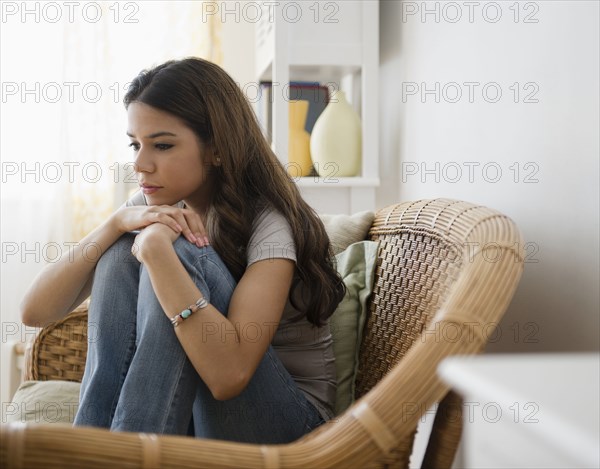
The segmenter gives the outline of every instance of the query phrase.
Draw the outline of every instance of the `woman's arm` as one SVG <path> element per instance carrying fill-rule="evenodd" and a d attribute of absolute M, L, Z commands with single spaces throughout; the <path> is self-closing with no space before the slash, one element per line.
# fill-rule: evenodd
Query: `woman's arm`
<path fill-rule="evenodd" d="M 116 241 L 121 234 L 116 226 L 114 218 L 110 217 L 85 237 L 74 247 L 62 256 L 57 262 L 48 264 L 40 271 L 27 291 L 20 305 L 20 311 L 22 322 L 29 326 L 41 327 L 59 319 L 76 307 L 89 296 L 93 278 L 93 273 L 99 257 Z"/>
<path fill-rule="evenodd" d="M 227 318 L 211 305 L 197 311 L 175 328 L 175 332 L 191 362 L 216 399 L 223 400 L 233 398 L 243 391 L 259 364 L 272 340 L 282 315 L 292 282 L 295 263 L 287 259 L 271 259 L 256 262 L 247 269 L 237 286 L 231 299 Z M 146 238 L 138 256 L 148 270 L 153 289 L 166 315 L 170 318 L 197 301 L 202 295 L 179 259 L 170 240 L 164 237 Z M 248 337 L 242 332 L 253 330 L 252 336 Z"/>
<path fill-rule="evenodd" d="M 199 216 L 189 210 L 166 206 L 143 206 L 127 207 L 123 206 L 115 212 L 104 222 L 85 237 L 72 249 L 61 257 L 57 262 L 46 265 L 36 277 L 20 303 L 20 313 L 22 322 L 29 326 L 42 327 L 51 322 L 59 320 L 75 308 L 89 296 L 93 281 L 93 272 L 100 257 L 116 240 L 126 232 L 145 227 L 152 224 L 159 224 L 167 228 L 174 236 L 185 235 L 190 241 L 195 240 L 192 233 L 204 235 L 205 231 Z"/>

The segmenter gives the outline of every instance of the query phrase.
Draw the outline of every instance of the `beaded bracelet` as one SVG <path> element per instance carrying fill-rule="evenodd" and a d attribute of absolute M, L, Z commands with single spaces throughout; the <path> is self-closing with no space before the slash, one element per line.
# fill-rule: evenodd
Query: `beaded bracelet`
<path fill-rule="evenodd" d="M 196 303 L 191 305 L 180 313 L 174 316 L 170 320 L 171 324 L 176 328 L 180 322 L 182 322 L 190 316 L 191 314 L 199 309 L 204 308 L 208 305 L 208 301 L 202 296 Z"/>

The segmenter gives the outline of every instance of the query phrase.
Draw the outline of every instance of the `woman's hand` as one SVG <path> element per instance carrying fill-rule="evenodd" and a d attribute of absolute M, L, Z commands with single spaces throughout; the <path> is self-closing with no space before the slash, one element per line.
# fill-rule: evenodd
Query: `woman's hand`
<path fill-rule="evenodd" d="M 138 261 L 142 263 L 144 262 L 144 256 L 158 249 L 161 249 L 165 246 L 169 247 L 181 234 L 174 232 L 174 230 L 162 223 L 154 223 L 142 229 L 142 230 L 135 238 L 131 251 Z"/>
<path fill-rule="evenodd" d="M 113 221 L 120 233 L 124 233 L 148 227 L 153 224 L 160 224 L 170 229 L 174 235 L 173 242 L 181 233 L 186 239 L 200 247 L 209 244 L 205 227 L 199 215 L 191 209 L 184 209 L 166 205 L 158 206 L 139 206 L 123 207 L 118 210 L 112 215 Z"/>

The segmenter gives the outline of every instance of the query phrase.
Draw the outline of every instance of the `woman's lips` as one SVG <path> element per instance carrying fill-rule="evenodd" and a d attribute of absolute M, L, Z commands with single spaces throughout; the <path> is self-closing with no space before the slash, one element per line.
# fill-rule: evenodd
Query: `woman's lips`
<path fill-rule="evenodd" d="M 158 186 L 141 186 L 142 192 L 145 194 L 152 194 L 162 188 Z"/>

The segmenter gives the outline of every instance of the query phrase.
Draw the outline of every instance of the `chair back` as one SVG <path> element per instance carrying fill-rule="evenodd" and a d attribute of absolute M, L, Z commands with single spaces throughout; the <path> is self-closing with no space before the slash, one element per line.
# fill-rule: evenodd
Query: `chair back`
<path fill-rule="evenodd" d="M 416 362 L 434 359 L 438 361 L 452 353 L 477 353 L 483 350 L 488 336 L 481 333 L 499 322 L 512 296 L 523 267 L 522 242 L 519 232 L 511 220 L 497 211 L 458 200 L 436 199 L 402 203 L 378 210 L 368 238 L 380 242 L 373 292 L 369 301 L 369 311 L 360 351 L 356 390 L 357 399 L 371 391 L 391 369 L 401 362 L 408 352 L 419 347 L 421 358 L 417 357 Z M 461 421 L 452 423 L 438 412 L 427 455 L 430 466 L 450 466 L 460 437 Z M 437 357 L 427 356 L 432 349 L 423 347 L 427 341 L 448 344 Z M 404 461 L 398 467 L 407 466 L 418 419 L 403 451 Z M 470 307 L 461 295 L 479 295 L 481 310 Z M 470 321 L 471 347 L 462 347 L 465 320 Z M 446 396 L 447 405 L 462 405 L 456 395 L 451 393 Z M 420 407 L 417 412 L 420 416 L 429 409 L 420 402 L 406 403 Z M 442 464 L 435 452 L 442 446 L 446 452 Z M 456 310 L 457 301 L 463 303 L 464 311 Z M 489 305 L 490 298 L 496 300 L 496 304 Z M 458 318 L 462 319 L 460 323 L 451 322 Z"/>
<path fill-rule="evenodd" d="M 430 320 L 446 298 L 451 287 L 460 273 L 463 260 L 459 252 L 461 240 L 446 226 L 439 226 L 450 221 L 447 215 L 441 219 L 437 216 L 442 207 L 447 211 L 460 209 L 458 204 L 443 200 L 395 205 L 379 211 L 369 232 L 369 239 L 380 242 L 373 291 L 369 303 L 368 318 L 360 351 L 359 371 L 356 389 L 357 398 L 365 394 L 401 359 L 421 334 Z"/>

